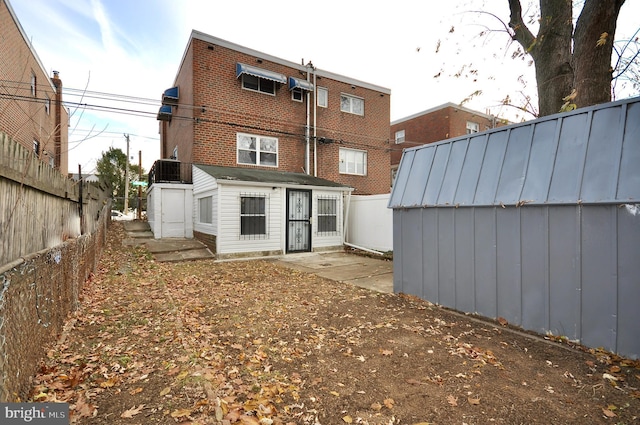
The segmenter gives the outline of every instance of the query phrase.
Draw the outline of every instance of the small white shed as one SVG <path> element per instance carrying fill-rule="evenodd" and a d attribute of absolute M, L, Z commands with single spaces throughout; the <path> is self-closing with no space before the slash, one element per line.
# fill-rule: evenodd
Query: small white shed
<path fill-rule="evenodd" d="M 200 165 L 193 164 L 193 235 L 203 242 L 220 258 L 277 255 L 289 253 L 342 249 L 344 241 L 344 222 L 345 200 L 353 189 L 347 186 L 306 174 L 247 168 Z"/>

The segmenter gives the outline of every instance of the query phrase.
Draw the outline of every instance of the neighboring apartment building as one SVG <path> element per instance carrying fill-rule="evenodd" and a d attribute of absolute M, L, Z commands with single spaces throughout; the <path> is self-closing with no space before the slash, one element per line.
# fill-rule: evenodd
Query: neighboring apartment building
<path fill-rule="evenodd" d="M 15 14 L 8 0 L 0 0 L 0 132 L 6 133 L 10 138 L 31 150 L 36 158 L 47 163 L 66 176 L 68 169 L 68 112 L 62 104 L 62 83 L 55 71 L 53 77 L 49 78 L 46 71 Z"/>
<path fill-rule="evenodd" d="M 391 90 L 318 69 L 311 64 L 299 64 L 285 60 L 198 32 L 193 31 L 180 65 L 173 87 L 165 92 L 158 118 L 161 122 L 161 157 L 176 159 L 183 163 L 303 173 L 354 188 L 354 194 L 371 194 L 388 193 L 390 186 L 390 166 L 388 145 Z"/>
<path fill-rule="evenodd" d="M 416 146 L 483 131 L 503 125 L 502 121 L 493 116 L 472 110 L 452 103 L 448 103 L 417 113 L 395 121 L 391 122 L 390 134 L 391 146 L 391 153 L 390 157 L 392 178 L 393 179 L 397 170 L 402 154 L 403 149 Z"/>

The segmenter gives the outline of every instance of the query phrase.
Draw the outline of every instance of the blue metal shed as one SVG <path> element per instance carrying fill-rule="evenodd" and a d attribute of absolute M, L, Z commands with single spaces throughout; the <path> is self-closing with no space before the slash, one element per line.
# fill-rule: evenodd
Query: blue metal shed
<path fill-rule="evenodd" d="M 640 97 L 578 110 L 406 150 L 403 154 L 389 204 L 394 211 L 394 291 L 415 295 L 446 307 L 491 318 L 501 317 L 524 329 L 564 336 L 590 347 L 600 347 L 633 358 L 640 358 Z"/>

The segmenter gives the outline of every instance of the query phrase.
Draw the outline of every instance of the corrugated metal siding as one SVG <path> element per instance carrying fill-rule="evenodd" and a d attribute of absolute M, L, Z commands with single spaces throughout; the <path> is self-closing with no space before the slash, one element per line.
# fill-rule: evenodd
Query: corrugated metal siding
<path fill-rule="evenodd" d="M 389 203 L 394 209 L 394 290 L 414 295 L 448 307 L 492 318 L 503 317 L 513 324 L 534 331 L 562 335 L 592 347 L 602 347 L 625 356 L 640 358 L 640 260 L 640 108 L 640 99 L 630 99 L 405 151 Z"/>
<path fill-rule="evenodd" d="M 405 150 L 389 204 L 390 208 L 407 208 L 457 205 L 462 206 L 513 205 L 523 202 L 531 204 L 561 204 L 627 202 L 640 200 L 640 143 L 640 100 L 636 98 L 545 118 L 514 126 L 504 127 L 482 133 Z"/>
<path fill-rule="evenodd" d="M 601 347 L 634 358 L 640 358 L 640 311 L 637 307 L 640 297 L 640 267 L 638 241 L 640 237 L 640 213 L 634 216 L 632 210 L 613 205 L 567 206 L 553 206 L 445 208 L 399 209 L 394 211 L 394 291 L 415 295 L 441 305 L 491 318 L 503 317 L 513 324 L 536 332 L 562 335 L 592 347 Z"/>

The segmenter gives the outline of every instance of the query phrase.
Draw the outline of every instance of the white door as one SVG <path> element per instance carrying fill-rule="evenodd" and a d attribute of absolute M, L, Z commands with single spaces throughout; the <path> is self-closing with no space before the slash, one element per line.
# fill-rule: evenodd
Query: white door
<path fill-rule="evenodd" d="M 161 237 L 175 237 L 182 238 L 186 237 L 185 230 L 186 226 L 185 221 L 185 191 L 181 189 L 163 189 L 161 192 Z"/>

